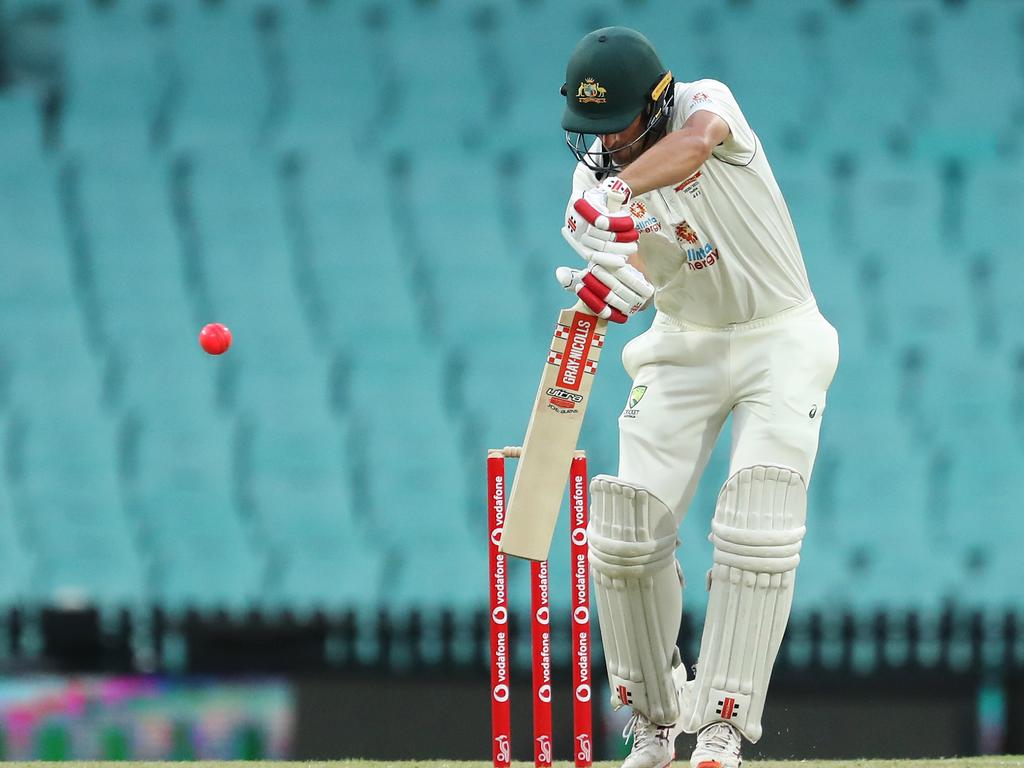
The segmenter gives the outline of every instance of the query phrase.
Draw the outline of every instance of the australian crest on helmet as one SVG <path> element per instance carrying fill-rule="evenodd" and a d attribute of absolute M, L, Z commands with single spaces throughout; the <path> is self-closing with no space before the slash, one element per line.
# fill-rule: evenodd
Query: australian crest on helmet
<path fill-rule="evenodd" d="M 608 90 L 592 77 L 586 77 L 579 85 L 577 92 L 577 98 L 580 103 L 594 103 L 598 104 L 607 102 L 606 94 Z"/>

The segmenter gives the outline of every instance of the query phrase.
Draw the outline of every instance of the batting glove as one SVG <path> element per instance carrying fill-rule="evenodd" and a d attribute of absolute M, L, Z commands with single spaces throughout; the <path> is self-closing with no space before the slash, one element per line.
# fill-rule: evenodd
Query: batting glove
<path fill-rule="evenodd" d="M 654 287 L 639 270 L 627 264 L 612 272 L 597 264 L 593 264 L 582 271 L 560 266 L 556 271 L 556 278 L 565 289 L 575 293 L 591 311 L 600 317 L 618 323 L 625 323 L 629 317 L 645 307 L 654 293 Z"/>
<path fill-rule="evenodd" d="M 629 213 L 611 213 L 610 206 L 618 207 L 628 203 L 632 193 L 628 185 L 616 177 L 610 177 L 596 187 L 586 191 L 573 200 L 566 213 L 566 224 L 561 230 L 563 237 L 582 259 L 590 263 L 599 265 L 610 271 L 624 267 L 629 257 L 637 252 L 639 234 Z"/>

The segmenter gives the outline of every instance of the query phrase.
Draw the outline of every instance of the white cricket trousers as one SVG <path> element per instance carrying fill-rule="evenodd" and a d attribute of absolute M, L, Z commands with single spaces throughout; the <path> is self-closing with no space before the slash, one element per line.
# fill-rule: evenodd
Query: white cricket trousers
<path fill-rule="evenodd" d="M 619 478 L 648 488 L 674 512 L 677 525 L 682 522 L 715 443 L 730 411 L 733 419 L 729 475 L 752 465 L 779 465 L 797 470 L 808 484 L 818 447 L 819 430 L 826 402 L 826 394 L 838 364 L 838 337 L 835 328 L 821 315 L 813 299 L 775 315 L 724 329 L 712 329 L 681 323 L 658 313 L 650 329 L 628 343 L 623 352 L 623 364 L 633 380 L 632 407 L 628 404 L 619 419 L 620 435 Z"/>

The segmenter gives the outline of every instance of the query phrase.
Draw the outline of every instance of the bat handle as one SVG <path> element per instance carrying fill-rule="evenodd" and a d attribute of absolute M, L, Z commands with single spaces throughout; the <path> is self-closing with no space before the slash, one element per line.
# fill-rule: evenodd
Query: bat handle
<path fill-rule="evenodd" d="M 625 201 L 625 196 L 613 190 L 609 190 L 607 197 L 607 208 L 610 213 L 614 213 L 619 211 Z"/>
<path fill-rule="evenodd" d="M 607 209 L 611 214 L 620 210 L 625 199 L 625 197 L 619 193 L 614 191 L 609 191 L 607 197 Z M 581 299 L 572 307 L 573 311 L 596 315 Z"/>

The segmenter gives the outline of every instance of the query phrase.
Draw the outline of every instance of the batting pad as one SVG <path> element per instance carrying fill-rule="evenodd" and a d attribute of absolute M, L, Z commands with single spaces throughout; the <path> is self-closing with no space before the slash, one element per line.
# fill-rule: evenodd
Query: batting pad
<path fill-rule="evenodd" d="M 591 518 L 588 531 L 593 590 L 596 599 L 613 706 L 629 705 L 659 725 L 673 725 L 680 716 L 679 698 L 672 674 L 673 666 L 680 664 L 676 643 L 682 613 L 682 585 L 674 553 L 678 542 L 676 525 L 672 514 L 665 504 L 642 487 L 630 485 L 608 475 L 597 475 L 591 483 Z"/>
<path fill-rule="evenodd" d="M 728 479 L 719 495 L 710 537 L 714 547 L 709 600 L 695 679 L 682 688 L 683 729 L 691 734 L 713 721 L 729 721 L 751 742 L 756 742 L 762 734 L 761 718 L 772 669 L 789 618 L 795 577 L 806 521 L 806 487 L 802 476 L 789 468 L 772 466 L 751 466 L 738 471 Z"/>

